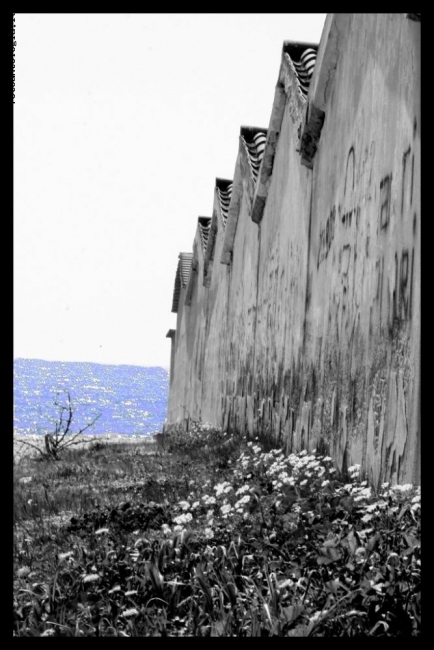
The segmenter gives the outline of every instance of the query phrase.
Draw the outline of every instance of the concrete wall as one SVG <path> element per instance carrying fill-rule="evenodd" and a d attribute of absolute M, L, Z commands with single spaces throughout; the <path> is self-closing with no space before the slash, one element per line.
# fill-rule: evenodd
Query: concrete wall
<path fill-rule="evenodd" d="M 197 267 L 191 305 L 185 305 L 186 288 L 181 290 L 174 347 L 168 418 L 169 425 L 188 418 L 271 438 L 291 449 L 327 447 L 339 467 L 360 462 L 373 482 L 419 480 L 420 390 L 420 24 L 400 14 L 332 14 L 327 17 L 307 101 L 297 93 L 297 81 L 284 50 L 259 178 L 254 185 L 242 139 L 236 163 L 231 203 L 225 229 L 216 193 L 211 224 L 217 233 L 204 284 L 205 253 L 201 250 L 198 231 L 194 245 Z"/>

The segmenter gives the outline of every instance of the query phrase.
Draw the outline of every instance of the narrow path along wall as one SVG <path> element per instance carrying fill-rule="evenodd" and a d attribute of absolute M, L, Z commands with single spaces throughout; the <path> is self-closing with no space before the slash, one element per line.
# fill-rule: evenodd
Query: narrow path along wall
<path fill-rule="evenodd" d="M 199 420 L 255 436 L 267 436 L 291 450 L 327 448 L 340 468 L 359 462 L 375 485 L 385 480 L 400 482 L 419 480 L 420 397 L 420 23 L 403 14 L 329 14 L 319 45 L 284 42 L 282 60 L 268 129 L 241 126 L 238 156 L 233 179 L 217 179 L 211 216 L 199 218 L 192 254 L 181 253 L 172 308 L 178 314 L 176 331 L 171 330 L 172 360 L 167 430 L 171 425 Z M 302 73 L 303 56 L 311 63 L 317 56 L 308 92 Z"/>

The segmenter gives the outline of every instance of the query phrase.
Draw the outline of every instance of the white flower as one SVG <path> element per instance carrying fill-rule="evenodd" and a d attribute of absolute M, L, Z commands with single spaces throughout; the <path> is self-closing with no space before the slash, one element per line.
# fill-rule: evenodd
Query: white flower
<path fill-rule="evenodd" d="M 87 574 L 89 575 L 85 575 L 83 579 L 83 582 L 87 583 L 88 582 L 93 582 L 99 580 L 99 578 L 98 574 Z"/>
<path fill-rule="evenodd" d="M 130 617 L 136 615 L 140 614 L 139 613 L 137 609 L 133 607 L 134 608 L 130 608 L 124 611 L 122 615 L 126 617 Z"/>
<path fill-rule="evenodd" d="M 421 499 L 420 495 L 416 495 L 416 496 L 412 498 L 411 502 L 414 503 L 419 503 Z"/>
<path fill-rule="evenodd" d="M 250 497 L 249 495 L 245 495 L 235 504 L 235 508 L 239 509 L 242 505 L 247 503 L 250 501 Z"/>
<path fill-rule="evenodd" d="M 58 556 L 59 561 L 61 561 L 67 558 L 68 558 L 74 554 L 73 550 L 68 552 L 62 553 Z"/>
<path fill-rule="evenodd" d="M 366 523 L 370 521 L 372 519 L 372 515 L 370 514 L 366 514 L 361 518 L 361 522 L 362 521 Z"/>
<path fill-rule="evenodd" d="M 182 514 L 178 516 L 173 518 L 173 521 L 177 524 L 185 524 L 192 520 L 193 518 L 192 514 L 190 513 L 185 513 L 187 514 Z"/>
<path fill-rule="evenodd" d="M 330 482 L 328 479 L 326 480 L 324 480 L 321 485 L 321 487 L 323 487 L 327 486 Z"/>
<path fill-rule="evenodd" d="M 406 484 L 404 485 L 396 485 L 392 487 L 392 490 L 404 492 L 409 491 L 413 489 L 413 485 L 411 484 Z"/>
<path fill-rule="evenodd" d="M 17 572 L 18 577 L 23 578 L 23 577 L 27 577 L 30 573 L 30 568 L 26 566 L 22 566 L 24 567 L 19 568 Z"/>
<path fill-rule="evenodd" d="M 24 476 L 19 479 L 19 483 L 26 484 L 32 481 L 32 477 L 30 476 Z"/>
<path fill-rule="evenodd" d="M 206 527 L 204 531 L 204 534 L 207 539 L 210 539 L 214 537 L 214 533 L 211 527 Z"/>
<path fill-rule="evenodd" d="M 165 523 L 161 526 L 162 531 L 164 535 L 167 535 L 171 533 L 171 529 L 169 525 Z"/>
<path fill-rule="evenodd" d="M 223 515 L 227 515 L 232 509 L 232 507 L 230 504 L 226 504 L 221 507 L 221 511 Z"/>
<path fill-rule="evenodd" d="M 53 636 L 55 635 L 55 631 L 53 628 L 49 628 L 45 630 L 42 632 L 41 637 L 48 637 Z"/>
<path fill-rule="evenodd" d="M 304 480 L 300 482 L 300 486 L 302 486 L 306 484 L 307 484 L 308 480 L 307 482 L 307 479 L 304 479 Z"/>
<path fill-rule="evenodd" d="M 178 505 L 180 506 L 183 511 L 188 510 L 190 508 L 190 504 L 186 501 L 180 501 Z"/>
<path fill-rule="evenodd" d="M 107 528 L 102 528 L 95 531 L 96 536 L 97 535 L 107 533 L 109 532 L 109 529 Z"/>
<path fill-rule="evenodd" d="M 136 590 L 130 590 L 126 592 L 125 591 L 125 596 L 129 596 L 138 594 L 138 591 Z"/>

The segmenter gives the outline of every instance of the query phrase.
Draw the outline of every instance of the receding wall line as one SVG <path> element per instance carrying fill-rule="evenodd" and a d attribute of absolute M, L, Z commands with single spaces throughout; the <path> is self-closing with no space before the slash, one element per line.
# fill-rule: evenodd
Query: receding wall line
<path fill-rule="evenodd" d="M 259 308 L 258 310 L 259 290 L 260 262 L 261 256 L 261 222 L 257 223 L 258 231 L 258 253 L 257 258 L 256 281 L 256 298 L 254 308 L 255 306 L 255 315 L 253 333 L 253 362 L 252 366 L 253 380 L 252 385 L 255 390 L 256 365 L 256 339 L 257 323 Z"/>
<path fill-rule="evenodd" d="M 310 260 L 311 238 L 312 217 L 313 197 L 313 173 L 310 168 L 306 167 L 310 171 L 306 172 L 310 175 L 310 192 L 309 215 L 308 235 L 307 242 L 307 263 L 306 267 L 305 296 L 305 301 L 304 316 L 303 329 L 302 352 L 302 359 L 304 359 L 306 337 L 307 311 L 309 307 L 310 298 L 309 291 L 310 293 L 309 282 Z"/>

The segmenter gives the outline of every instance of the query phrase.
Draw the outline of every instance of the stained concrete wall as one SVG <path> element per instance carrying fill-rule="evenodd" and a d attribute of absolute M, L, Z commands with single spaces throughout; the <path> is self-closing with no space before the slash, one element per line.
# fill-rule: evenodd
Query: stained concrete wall
<path fill-rule="evenodd" d="M 418 481 L 419 476 L 420 400 L 420 24 L 400 14 L 332 14 L 327 16 L 307 101 L 297 93 L 297 81 L 284 50 L 259 178 L 254 184 L 241 138 L 234 174 L 234 187 L 225 228 L 216 194 L 211 223 L 215 236 L 212 252 L 201 250 L 199 230 L 194 243 L 196 266 L 189 280 L 194 283 L 189 306 L 184 303 L 189 288 L 180 291 L 167 424 L 199 420 L 261 436 L 270 436 L 289 450 L 327 448 L 340 468 L 359 462 L 373 483 Z"/>

